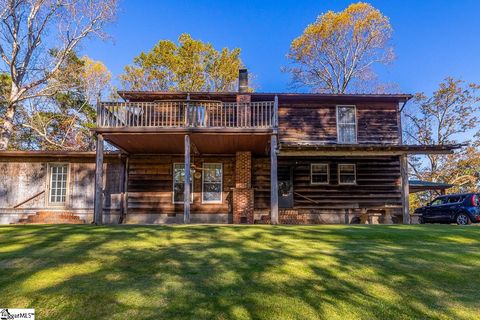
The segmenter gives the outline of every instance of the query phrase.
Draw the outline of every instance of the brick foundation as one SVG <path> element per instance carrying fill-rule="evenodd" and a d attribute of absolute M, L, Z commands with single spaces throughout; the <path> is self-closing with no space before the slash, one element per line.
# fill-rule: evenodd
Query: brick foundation
<path fill-rule="evenodd" d="M 254 224 L 254 191 L 251 186 L 252 174 L 252 165 L 251 152 L 236 152 L 235 179 L 235 187 L 233 191 L 233 224 L 245 223 Z"/>
<path fill-rule="evenodd" d="M 73 212 L 53 211 L 39 211 L 34 215 L 30 215 L 26 218 L 19 219 L 19 224 L 33 224 L 37 223 L 44 224 L 85 224 L 86 222 Z"/>

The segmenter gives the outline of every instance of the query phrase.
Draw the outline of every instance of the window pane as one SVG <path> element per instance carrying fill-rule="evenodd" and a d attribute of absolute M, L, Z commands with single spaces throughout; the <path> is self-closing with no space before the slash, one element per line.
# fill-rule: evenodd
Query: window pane
<path fill-rule="evenodd" d="M 348 123 L 350 124 L 355 123 L 355 108 L 353 107 L 338 107 L 338 122 L 339 124 L 344 123 Z"/>
<path fill-rule="evenodd" d="M 175 182 L 184 182 L 184 172 L 185 172 L 183 164 L 174 164 L 174 169 L 173 178 Z"/>
<path fill-rule="evenodd" d="M 341 163 L 340 168 L 341 173 L 354 173 L 355 171 L 355 165 L 351 164 L 342 164 Z"/>
<path fill-rule="evenodd" d="M 223 174 L 222 169 L 222 164 L 218 163 L 203 163 L 203 187 L 202 200 L 205 202 L 217 202 L 222 200 L 222 196 L 221 194 Z"/>
<path fill-rule="evenodd" d="M 355 165 L 353 164 L 339 164 L 339 183 L 342 184 L 352 184 L 356 183 L 356 178 Z"/>
<path fill-rule="evenodd" d="M 185 174 L 184 176 L 185 171 L 184 164 L 182 163 L 175 163 L 174 165 L 173 176 L 173 182 L 174 180 L 173 189 L 173 201 L 176 202 L 183 202 L 184 200 L 184 184 Z M 191 173 L 190 178 L 190 184 L 191 202 L 193 199 L 193 176 Z"/>
<path fill-rule="evenodd" d="M 49 181 L 50 188 L 50 194 L 49 199 L 51 203 L 61 204 L 66 202 L 67 187 L 68 169 L 68 165 L 50 165 L 50 183 Z"/>
<path fill-rule="evenodd" d="M 221 201 L 221 184 L 217 183 L 205 183 L 204 186 L 203 197 L 203 201 Z"/>
<path fill-rule="evenodd" d="M 312 173 L 327 173 L 328 167 L 328 165 L 326 164 L 312 164 Z"/>
<path fill-rule="evenodd" d="M 311 183 L 314 184 L 319 184 L 328 183 L 328 168 L 329 168 L 328 164 L 322 163 L 324 164 L 311 164 Z"/>
<path fill-rule="evenodd" d="M 353 175 L 341 175 L 340 178 L 340 183 L 352 184 L 355 183 L 355 176 Z"/>
<path fill-rule="evenodd" d="M 312 174 L 311 181 L 313 183 L 328 183 L 328 178 L 327 174 L 321 175 L 316 174 Z"/>
<path fill-rule="evenodd" d="M 356 141 L 356 130 L 355 125 L 347 124 L 340 124 L 338 127 L 339 130 L 338 137 L 339 142 L 344 143 L 355 143 Z"/>
<path fill-rule="evenodd" d="M 220 164 L 210 164 L 204 163 L 203 168 L 203 178 L 204 182 L 221 182 L 222 180 L 222 165 Z"/>
<path fill-rule="evenodd" d="M 182 183 L 175 183 L 174 186 L 174 202 L 183 202 L 184 198 L 184 184 Z"/>
<path fill-rule="evenodd" d="M 337 107 L 338 139 L 338 143 L 356 143 L 356 128 L 355 111 L 355 107 L 341 106 Z"/>

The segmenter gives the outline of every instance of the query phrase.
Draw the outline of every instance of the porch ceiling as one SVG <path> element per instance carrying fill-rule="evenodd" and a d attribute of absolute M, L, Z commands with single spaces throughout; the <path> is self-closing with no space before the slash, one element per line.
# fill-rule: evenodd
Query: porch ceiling
<path fill-rule="evenodd" d="M 204 133 L 191 133 L 190 138 L 192 146 L 192 153 L 205 154 L 234 154 L 239 151 L 250 151 L 256 155 L 266 155 L 270 140 L 270 134 L 243 133 L 229 134 L 212 133 L 208 134 Z M 103 133 L 105 140 L 125 151 L 134 154 L 184 154 L 184 133 Z"/>

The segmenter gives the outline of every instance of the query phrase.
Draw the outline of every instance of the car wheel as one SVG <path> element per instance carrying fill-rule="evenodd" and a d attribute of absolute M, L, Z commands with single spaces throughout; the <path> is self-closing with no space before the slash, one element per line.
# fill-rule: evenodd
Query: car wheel
<path fill-rule="evenodd" d="M 461 213 L 457 215 L 456 219 L 456 223 L 459 225 L 467 225 L 471 223 L 469 217 L 465 213 Z"/>
<path fill-rule="evenodd" d="M 425 224 L 425 221 L 423 217 L 419 217 L 419 224 Z"/>

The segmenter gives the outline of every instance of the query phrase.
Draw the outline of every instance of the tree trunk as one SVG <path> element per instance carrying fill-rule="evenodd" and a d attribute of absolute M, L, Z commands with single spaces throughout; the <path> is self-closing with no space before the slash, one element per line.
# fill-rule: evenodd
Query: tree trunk
<path fill-rule="evenodd" d="M 2 122 L 0 126 L 0 150 L 6 150 L 10 143 L 11 138 L 14 132 L 14 118 L 16 113 L 17 105 L 16 100 L 17 102 L 19 90 L 17 85 L 12 82 L 11 89 L 9 96 L 8 102 L 7 103 L 7 107 L 3 119 L 0 119 Z"/>
<path fill-rule="evenodd" d="M 2 124 L 0 127 L 0 150 L 6 150 L 8 147 L 12 136 L 14 132 L 13 121 L 15 114 L 16 110 L 16 106 L 13 104 L 9 104 L 6 109 L 5 115 L 4 115 Z"/>

